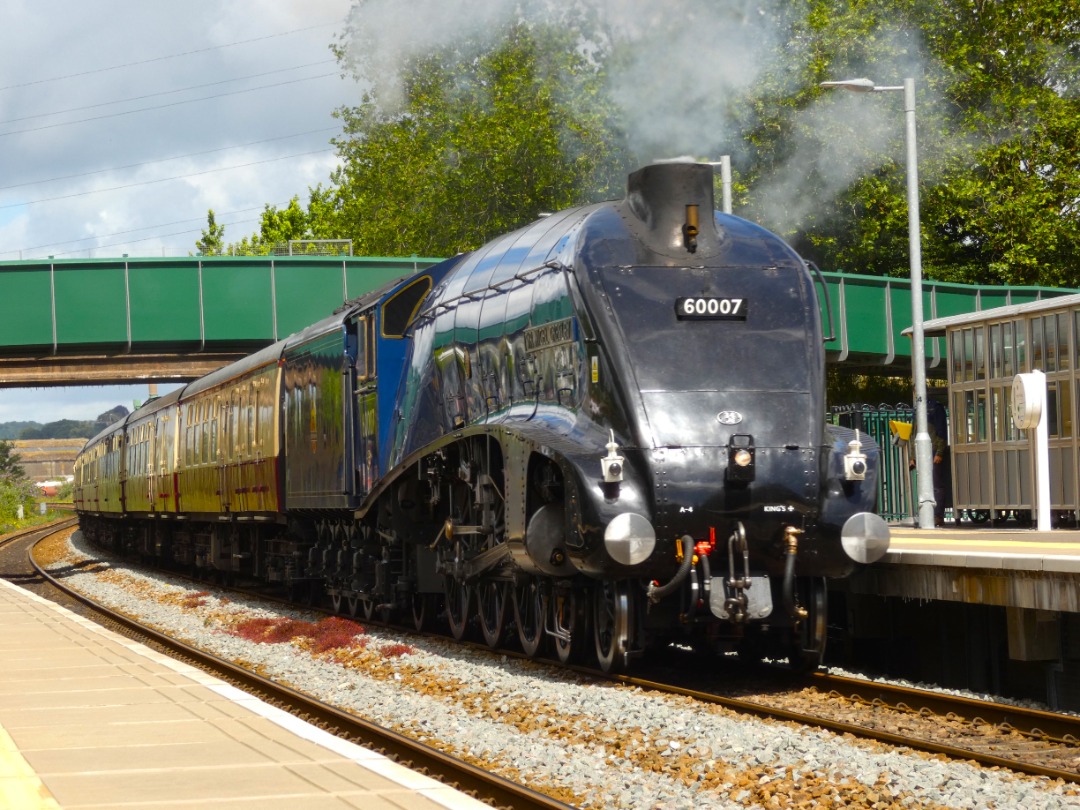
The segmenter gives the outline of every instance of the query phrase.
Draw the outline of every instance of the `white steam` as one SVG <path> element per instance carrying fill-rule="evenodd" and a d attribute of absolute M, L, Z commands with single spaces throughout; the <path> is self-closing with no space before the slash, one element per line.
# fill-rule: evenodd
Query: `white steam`
<path fill-rule="evenodd" d="M 739 0 L 704 3 L 687 0 L 562 0 L 416 0 L 404 6 L 397 0 L 358 0 L 350 14 L 349 55 L 384 110 L 393 111 L 402 103 L 402 68 L 406 61 L 446 45 L 480 48 L 502 33 L 509 22 L 573 26 L 583 33 L 578 46 L 583 55 L 618 53 L 618 68 L 609 75 L 611 95 L 621 109 L 634 151 L 649 159 L 687 153 L 712 158 L 728 147 L 733 135 L 730 107 L 755 80 L 775 48 L 777 37 L 759 3 Z"/>
<path fill-rule="evenodd" d="M 748 147 L 742 135 L 754 121 L 747 92 L 769 71 L 790 34 L 792 19 L 780 20 L 773 4 L 749 0 L 423 0 L 355 0 L 344 45 L 354 67 L 384 111 L 396 111 L 402 101 L 402 69 L 406 62 L 440 47 L 453 46 L 464 60 L 504 34 L 508 23 L 558 25 L 580 32 L 578 50 L 603 65 L 611 97 L 619 107 L 631 148 L 643 162 L 686 155 L 711 161 L 730 154 L 737 172 Z M 753 190 L 755 214 L 767 226 L 782 233 L 797 230 L 809 214 L 894 153 L 903 124 L 900 94 L 852 94 L 836 90 L 802 113 L 785 148 L 789 159 Z M 915 54 L 910 42 L 890 42 L 894 53 Z M 782 71 L 770 70 L 770 80 L 781 81 Z M 879 76 L 881 82 L 900 83 L 893 76 Z M 779 95 L 796 88 L 773 87 Z M 896 69 L 916 70 L 913 63 Z"/>
<path fill-rule="evenodd" d="M 902 93 L 855 94 L 841 89 L 824 96 L 814 105 L 801 113 L 799 127 L 793 129 L 787 159 L 767 178 L 754 186 L 755 217 L 772 230 L 788 235 L 807 223 L 808 216 L 848 188 L 854 181 L 891 157 L 902 159 L 902 154 L 896 153 L 897 135 L 903 132 L 903 114 Z"/>

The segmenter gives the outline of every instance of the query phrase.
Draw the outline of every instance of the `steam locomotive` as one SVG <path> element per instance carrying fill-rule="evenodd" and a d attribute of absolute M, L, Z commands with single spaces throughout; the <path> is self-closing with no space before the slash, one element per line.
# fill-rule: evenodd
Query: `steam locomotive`
<path fill-rule="evenodd" d="M 889 527 L 873 513 L 880 453 L 869 437 L 825 423 L 823 335 L 813 269 L 778 237 L 748 221 L 714 211 L 712 167 L 675 162 L 650 165 L 630 175 L 625 199 L 558 212 L 462 256 L 435 265 L 346 304 L 325 320 L 146 405 L 92 439 L 76 461 L 75 502 L 84 534 L 120 549 L 213 576 L 275 583 L 300 600 L 320 600 L 351 616 L 401 618 L 421 629 L 439 618 L 457 639 L 476 634 L 495 649 L 514 637 L 530 657 L 553 652 L 563 661 L 589 654 L 608 672 L 626 668 L 640 654 L 678 641 L 705 650 L 779 651 L 800 668 L 820 662 L 826 635 L 826 577 L 842 577 L 885 554 Z"/>

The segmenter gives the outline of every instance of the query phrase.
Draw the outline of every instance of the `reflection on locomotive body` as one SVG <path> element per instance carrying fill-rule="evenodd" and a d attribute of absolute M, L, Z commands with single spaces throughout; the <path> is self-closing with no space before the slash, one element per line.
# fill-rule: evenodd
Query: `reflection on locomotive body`
<path fill-rule="evenodd" d="M 77 462 L 76 503 L 86 533 L 129 550 L 216 576 L 276 582 L 299 599 L 324 600 L 343 613 L 447 624 L 455 638 L 476 633 L 493 647 L 515 639 L 529 655 L 590 656 L 608 671 L 625 667 L 638 655 L 676 641 L 703 649 L 786 655 L 799 667 L 819 662 L 825 639 L 825 577 L 839 577 L 885 553 L 889 529 L 873 514 L 879 452 L 869 437 L 825 424 L 821 317 L 812 269 L 779 238 L 745 220 L 713 212 L 713 174 L 706 165 L 669 162 L 632 173 L 626 199 L 561 212 L 348 303 L 326 320 L 149 404 L 92 440 Z"/>

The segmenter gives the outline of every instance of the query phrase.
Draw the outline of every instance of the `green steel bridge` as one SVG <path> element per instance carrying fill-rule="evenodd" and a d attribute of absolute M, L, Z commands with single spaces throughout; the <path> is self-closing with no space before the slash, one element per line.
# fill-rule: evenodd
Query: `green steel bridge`
<path fill-rule="evenodd" d="M 290 334 L 330 314 L 341 303 L 438 261 L 432 258 L 315 257 L 303 256 L 197 257 L 0 261 L 0 387 L 128 382 L 182 381 L 192 379 Z M 910 372 L 911 341 L 900 333 L 911 325 L 910 286 L 907 280 L 823 272 L 832 314 L 821 308 L 827 334 L 831 323 L 833 338 L 826 343 L 830 362 L 853 371 L 906 375 Z M 1075 292 L 1054 288 L 974 286 L 924 281 L 924 317 L 930 319 Z M 928 375 L 944 377 L 944 348 L 939 338 L 925 340 Z"/>

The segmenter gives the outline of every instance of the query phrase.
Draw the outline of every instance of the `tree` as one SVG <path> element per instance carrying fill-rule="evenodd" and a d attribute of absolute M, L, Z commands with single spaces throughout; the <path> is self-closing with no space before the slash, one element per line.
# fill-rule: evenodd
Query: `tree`
<path fill-rule="evenodd" d="M 0 441 L 0 476 L 20 479 L 25 477 L 25 472 L 21 465 L 21 457 L 14 450 L 14 444 L 10 441 Z"/>
<path fill-rule="evenodd" d="M 344 136 L 334 141 L 343 165 L 332 175 L 330 187 L 314 190 L 309 208 L 313 232 L 353 238 L 355 252 L 367 254 L 445 256 L 476 247 L 488 239 L 531 221 L 543 213 L 611 195 L 622 186 L 625 163 L 611 104 L 602 97 L 602 74 L 575 50 L 572 32 L 514 21 L 493 44 L 474 38 L 435 48 L 406 61 L 401 71 L 403 96 L 400 107 L 384 105 L 376 90 L 368 92 L 359 106 L 337 111 L 344 124 Z M 353 62 L 343 48 L 338 57 L 369 85 L 364 65 Z"/>
<path fill-rule="evenodd" d="M 14 525 L 17 519 L 18 508 L 22 505 L 25 516 L 33 508 L 36 493 L 34 485 L 26 477 L 25 472 L 20 463 L 20 457 L 14 451 L 14 443 L 7 441 L 0 441 L 0 526 L 7 527 Z"/>
<path fill-rule="evenodd" d="M 800 250 L 826 267 L 884 275 L 907 275 L 907 224 L 902 112 L 898 96 L 821 98 L 818 81 L 866 75 L 893 86 L 906 76 L 916 76 L 924 269 L 928 278 L 982 283 L 1080 285 L 1080 215 L 1080 160 L 1079 6 L 1074 2 L 1039 0 L 1022 5 L 981 0 L 923 0 L 851 2 L 810 0 L 792 26 L 784 46 L 790 58 L 764 85 L 756 103 L 768 111 L 749 137 L 757 149 L 746 177 L 748 213 L 782 229 Z M 812 201 L 805 211 L 785 220 L 782 201 Z M 785 93 L 795 75 L 796 93 Z"/>
<path fill-rule="evenodd" d="M 343 70 L 357 79 L 362 101 L 337 111 L 344 130 L 334 141 L 341 163 L 326 185 L 311 189 L 306 209 L 295 198 L 284 211 L 266 207 L 260 231 L 233 248 L 258 253 L 287 238 L 351 238 L 356 253 L 443 256 L 469 249 L 553 209 L 621 196 L 626 169 L 658 156 L 733 154 L 736 172 L 736 211 L 779 232 L 823 268 L 882 275 L 907 275 L 908 250 L 903 113 L 900 93 L 863 96 L 818 88 L 822 80 L 865 76 L 893 86 L 909 75 L 917 80 L 923 262 L 927 278 L 968 282 L 1080 285 L 1080 5 L 1074 0 L 1031 0 L 1023 4 L 975 0 L 772 0 L 710 4 L 673 0 L 662 9 L 589 0 L 570 4 L 539 0 L 469 5 L 470 21 L 458 24 L 464 5 L 418 0 L 407 26 L 390 0 L 353 0 L 352 27 L 334 47 Z"/>
<path fill-rule="evenodd" d="M 196 248 L 198 255 L 204 255 L 208 256 L 221 255 L 224 244 L 224 226 L 217 225 L 213 209 L 209 209 L 207 217 L 207 228 L 202 231 L 202 236 L 196 243 Z"/>

